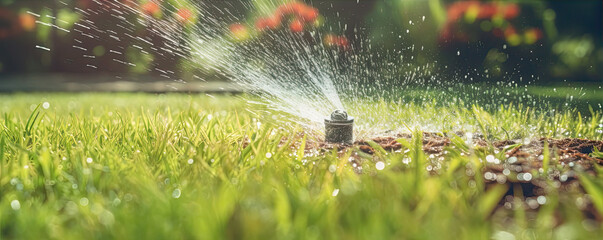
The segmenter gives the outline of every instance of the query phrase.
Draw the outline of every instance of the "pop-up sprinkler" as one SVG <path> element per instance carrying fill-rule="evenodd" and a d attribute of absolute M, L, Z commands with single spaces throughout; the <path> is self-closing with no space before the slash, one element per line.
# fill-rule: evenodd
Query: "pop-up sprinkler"
<path fill-rule="evenodd" d="M 350 116 L 343 110 L 338 109 L 333 112 L 329 117 L 325 118 L 325 138 L 326 142 L 332 143 L 336 143 L 353 144 L 353 126 L 354 118 Z"/>

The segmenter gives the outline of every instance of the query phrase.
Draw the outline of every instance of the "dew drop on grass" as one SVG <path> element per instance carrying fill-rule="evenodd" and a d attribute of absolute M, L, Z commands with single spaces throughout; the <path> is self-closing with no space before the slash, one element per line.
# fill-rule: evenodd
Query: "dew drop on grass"
<path fill-rule="evenodd" d="M 50 106 L 49 102 L 44 102 L 42 105 L 42 106 L 44 109 L 48 109 Z"/>
<path fill-rule="evenodd" d="M 545 196 L 539 196 L 538 198 L 537 196 L 537 201 L 540 205 L 544 205 L 545 204 L 547 200 Z"/>
<path fill-rule="evenodd" d="M 336 171 L 337 167 L 334 165 L 330 165 L 329 168 L 329 172 L 334 173 Z"/>
<path fill-rule="evenodd" d="M 85 197 L 81 198 L 79 202 L 81 204 L 79 205 L 86 206 L 89 204 L 89 200 Z"/>
<path fill-rule="evenodd" d="M 271 158 L 272 157 L 272 153 L 268 152 L 267 152 L 265 156 L 267 157 L 265 158 Z"/>
<path fill-rule="evenodd" d="M 93 159 L 91 158 L 87 158 L 86 162 L 88 163 L 92 163 L 93 161 Z"/>
<path fill-rule="evenodd" d="M 189 164 L 193 164 L 194 162 L 194 160 L 192 159 L 190 159 L 186 162 Z"/>
<path fill-rule="evenodd" d="M 178 199 L 176 198 L 180 198 L 181 194 L 181 190 L 177 188 L 178 189 L 175 189 L 172 193 L 172 197 Z"/>
<path fill-rule="evenodd" d="M 532 209 L 537 209 L 539 205 L 536 199 L 532 198 L 528 198 L 526 201 L 527 205 Z"/>
<path fill-rule="evenodd" d="M 339 191 L 339 189 L 334 189 L 333 193 L 332 191 L 332 196 L 334 197 L 338 195 Z"/>
<path fill-rule="evenodd" d="M 115 219 L 114 215 L 109 211 L 108 210 L 104 210 L 98 215 L 99 220 L 103 225 L 108 226 L 112 225 L 114 223 Z"/>
<path fill-rule="evenodd" d="M 14 200 L 10 202 L 12 203 L 10 204 L 12 209 L 16 211 L 17 210 L 19 210 L 21 206 L 19 201 L 18 200 Z"/>
<path fill-rule="evenodd" d="M 383 170 L 385 167 L 385 163 L 381 161 L 380 161 L 376 163 L 376 169 L 379 170 Z"/>

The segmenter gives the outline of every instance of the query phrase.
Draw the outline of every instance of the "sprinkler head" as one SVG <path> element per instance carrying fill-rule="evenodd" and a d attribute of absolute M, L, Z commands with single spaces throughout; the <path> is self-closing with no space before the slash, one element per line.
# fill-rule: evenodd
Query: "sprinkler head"
<path fill-rule="evenodd" d="M 331 115 L 325 118 L 325 138 L 326 142 L 332 143 L 336 143 L 353 144 L 353 126 L 354 118 L 350 116 L 343 110 L 338 110 L 334 111 Z"/>

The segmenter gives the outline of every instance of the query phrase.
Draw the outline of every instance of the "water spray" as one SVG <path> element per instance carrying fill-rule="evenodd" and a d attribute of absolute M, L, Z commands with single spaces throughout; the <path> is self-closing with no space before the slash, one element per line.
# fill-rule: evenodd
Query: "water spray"
<path fill-rule="evenodd" d="M 353 126 L 354 118 L 348 115 L 346 111 L 337 109 L 331 115 L 325 118 L 325 138 L 326 142 L 333 143 L 353 144 Z"/>

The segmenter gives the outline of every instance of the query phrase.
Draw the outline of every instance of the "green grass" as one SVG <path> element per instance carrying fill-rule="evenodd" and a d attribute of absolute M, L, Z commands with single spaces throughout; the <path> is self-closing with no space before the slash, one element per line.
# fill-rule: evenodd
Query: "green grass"
<path fill-rule="evenodd" d="M 388 122 L 414 133 L 412 141 L 401 141 L 409 151 L 394 153 L 379 151 L 373 156 L 363 155 L 362 174 L 355 173 L 348 161 L 350 155 L 360 152 L 353 148 L 341 154 L 331 150 L 319 155 L 304 156 L 303 151 L 287 147 L 293 143 L 303 145 L 317 135 L 300 136 L 301 128 L 297 126 L 278 126 L 268 115 L 264 116 L 246 110 L 247 106 L 240 98 L 228 96 L 209 97 L 204 96 L 127 94 L 18 94 L 0 96 L 0 226 L 2 239 L 490 239 L 510 239 L 511 234 L 518 239 L 595 239 L 603 233 L 601 223 L 588 220 L 575 202 L 592 201 L 599 215 L 603 217 L 603 175 L 581 175 L 580 179 L 589 196 L 576 192 L 561 192 L 550 183 L 546 189 L 547 201 L 538 212 L 495 208 L 509 186 L 501 184 L 486 190 L 482 175 L 483 160 L 487 154 L 495 154 L 493 147 L 477 150 L 460 140 L 454 140 L 439 175 L 433 176 L 424 171 L 428 159 L 421 149 L 421 130 L 430 130 L 426 123 L 445 131 L 456 131 L 460 125 L 481 133 L 490 139 L 534 137 L 577 137 L 603 140 L 602 111 L 592 111 L 587 117 L 570 110 L 544 114 L 526 107 L 510 105 L 489 109 L 457 103 L 447 105 L 378 102 L 360 104 L 356 112 L 388 113 L 387 119 L 372 120 L 371 124 Z M 544 153 L 549 167 L 561 169 L 552 153 Z M 533 172 L 534 178 L 547 179 L 546 173 Z M 376 170 L 376 162 L 385 162 L 385 170 Z M 474 169 L 476 178 L 466 175 L 466 168 Z M 412 159 L 410 164 L 401 163 L 404 156 Z M 522 195 L 516 192 L 517 203 L 522 204 Z M 49 109 L 37 106 L 48 101 Z"/>

